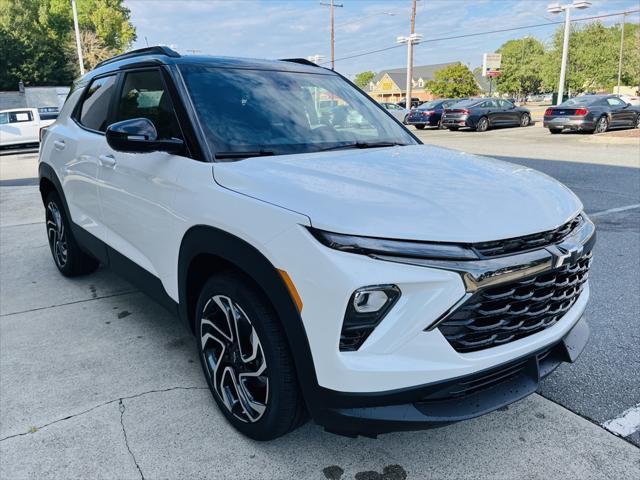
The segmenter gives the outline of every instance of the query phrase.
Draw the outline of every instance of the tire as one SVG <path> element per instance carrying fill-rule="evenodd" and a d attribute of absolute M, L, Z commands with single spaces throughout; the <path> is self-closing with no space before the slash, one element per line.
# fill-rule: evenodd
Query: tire
<path fill-rule="evenodd" d="M 459 127 L 451 126 L 449 126 L 445 127 L 451 131 L 458 131 Z"/>
<path fill-rule="evenodd" d="M 554 128 L 549 128 L 549 132 L 552 134 L 558 134 L 562 132 L 562 129 Z"/>
<path fill-rule="evenodd" d="M 487 117 L 481 117 L 476 124 L 475 131 L 478 132 L 484 132 L 488 130 L 489 126 L 489 122 Z"/>
<path fill-rule="evenodd" d="M 437 129 L 439 130 L 443 130 L 447 128 L 447 127 L 443 125 L 442 120 L 440 120 L 437 125 Z"/>
<path fill-rule="evenodd" d="M 297 380 L 293 360 L 281 324 L 274 311 L 262 292 L 243 276 L 230 271 L 211 277 L 201 289 L 196 309 L 196 329 L 197 345 L 203 370 L 214 399 L 226 419 L 240 432 L 255 440 L 271 440 L 292 431 L 303 423 L 306 413 Z M 232 320 L 228 315 L 231 310 L 235 312 Z"/>
<path fill-rule="evenodd" d="M 59 271 L 65 276 L 72 277 L 87 274 L 96 270 L 100 263 L 94 258 L 85 253 L 80 247 L 74 237 L 70 227 L 70 223 L 66 216 L 63 204 L 58 193 L 52 190 L 47 196 L 45 200 L 45 212 L 47 235 L 48 241 L 54 262 Z"/>
<path fill-rule="evenodd" d="M 609 121 L 607 117 L 608 116 L 602 115 L 597 121 L 593 133 L 597 134 L 606 132 L 609 126 Z"/>
<path fill-rule="evenodd" d="M 521 127 L 525 127 L 529 126 L 531 122 L 531 118 L 529 114 L 525 113 L 521 116 L 519 126 Z"/>
<path fill-rule="evenodd" d="M 415 128 L 419 130 L 423 130 L 425 127 L 425 125 L 423 124 L 414 124 Z"/>
<path fill-rule="evenodd" d="M 635 128 L 636 128 L 640 129 L 640 114 L 636 116 L 635 123 Z"/>

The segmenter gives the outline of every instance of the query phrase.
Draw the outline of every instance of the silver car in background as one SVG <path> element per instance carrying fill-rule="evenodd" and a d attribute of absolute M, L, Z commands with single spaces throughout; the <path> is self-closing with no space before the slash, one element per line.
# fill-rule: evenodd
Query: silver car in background
<path fill-rule="evenodd" d="M 394 103 L 386 102 L 379 104 L 387 110 L 398 120 L 403 123 L 407 123 L 405 121 L 406 117 L 409 112 L 407 109 Z"/>
<path fill-rule="evenodd" d="M 586 95 L 570 99 L 557 106 L 548 108 L 544 115 L 543 126 L 553 134 L 559 133 L 565 129 L 584 131 L 595 133 L 605 133 L 608 129 L 619 128 L 640 128 L 640 108 L 626 102 L 614 95 Z"/>

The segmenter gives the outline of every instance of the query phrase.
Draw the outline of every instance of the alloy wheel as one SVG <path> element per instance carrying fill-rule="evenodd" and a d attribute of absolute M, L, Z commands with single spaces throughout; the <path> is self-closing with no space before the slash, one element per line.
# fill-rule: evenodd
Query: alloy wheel
<path fill-rule="evenodd" d="M 486 131 L 488 128 L 488 120 L 484 117 L 478 121 L 476 128 L 477 131 L 482 132 Z"/>
<path fill-rule="evenodd" d="M 49 202 L 47 206 L 46 215 L 47 233 L 50 246 L 55 261 L 59 268 L 63 268 L 66 264 L 68 259 L 68 245 L 62 215 L 57 205 L 53 202 Z"/>
<path fill-rule="evenodd" d="M 598 121 L 596 125 L 595 132 L 598 133 L 605 133 L 608 127 L 608 122 L 607 118 L 603 116 Z"/>
<path fill-rule="evenodd" d="M 521 127 L 526 127 L 528 126 L 530 122 L 530 118 L 528 114 L 523 114 L 521 118 L 521 122 L 520 123 Z"/>
<path fill-rule="evenodd" d="M 249 423 L 257 422 L 265 413 L 269 396 L 269 380 L 266 359 L 257 333 L 249 318 L 239 304 L 227 296 L 217 295 L 207 301 L 203 309 L 200 324 L 201 352 L 209 379 L 215 393 L 229 412 L 241 421 Z"/>

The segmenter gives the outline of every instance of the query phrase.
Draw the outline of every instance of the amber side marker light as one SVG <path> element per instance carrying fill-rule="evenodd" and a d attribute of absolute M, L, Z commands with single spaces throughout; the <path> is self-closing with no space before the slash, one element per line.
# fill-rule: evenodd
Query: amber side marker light
<path fill-rule="evenodd" d="M 278 269 L 278 271 L 286 285 L 289 292 L 291 296 L 295 303 L 299 313 L 301 313 L 303 307 L 303 303 L 300 297 L 294 284 L 286 271 Z"/>

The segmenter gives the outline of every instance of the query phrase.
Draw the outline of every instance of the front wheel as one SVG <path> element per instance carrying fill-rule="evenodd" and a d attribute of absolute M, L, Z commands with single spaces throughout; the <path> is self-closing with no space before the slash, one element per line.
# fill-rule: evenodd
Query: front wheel
<path fill-rule="evenodd" d="M 635 120 L 635 128 L 636 128 L 640 129 L 640 114 L 638 115 L 637 116 Z"/>
<path fill-rule="evenodd" d="M 476 126 L 475 130 L 478 132 L 484 132 L 488 130 L 489 126 L 489 122 L 487 118 L 488 117 L 481 117 L 476 124 Z"/>
<path fill-rule="evenodd" d="M 304 418 L 304 406 L 297 382 L 293 361 L 280 321 L 262 292 L 243 276 L 235 273 L 225 273 L 210 278 L 201 290 L 197 304 L 197 338 L 202 368 L 215 401 L 227 420 L 240 432 L 256 440 L 270 440 L 285 434 L 299 426 Z"/>
<path fill-rule="evenodd" d="M 531 121 L 530 115 L 526 113 L 525 113 L 521 116 L 520 121 L 520 127 L 526 127 L 530 125 Z"/>
<path fill-rule="evenodd" d="M 414 124 L 415 128 L 419 130 L 423 130 L 425 127 L 425 125 L 423 124 Z"/>
<path fill-rule="evenodd" d="M 556 128 L 549 128 L 549 132 L 552 134 L 558 134 L 562 132 L 562 129 Z"/>
<path fill-rule="evenodd" d="M 597 122 L 593 133 L 597 134 L 606 132 L 609 126 L 609 121 L 607 117 L 603 116 L 599 118 Z"/>
<path fill-rule="evenodd" d="M 61 199 L 57 192 L 53 191 L 47 195 L 45 202 L 45 217 L 48 241 L 55 265 L 62 274 L 69 277 L 77 276 L 93 272 L 98 268 L 99 262 L 95 259 L 87 254 L 81 249 L 73 235 L 70 227 L 70 223 L 66 216 Z"/>
<path fill-rule="evenodd" d="M 456 131 L 460 128 L 459 127 L 451 126 L 447 126 L 446 128 L 451 131 Z"/>

